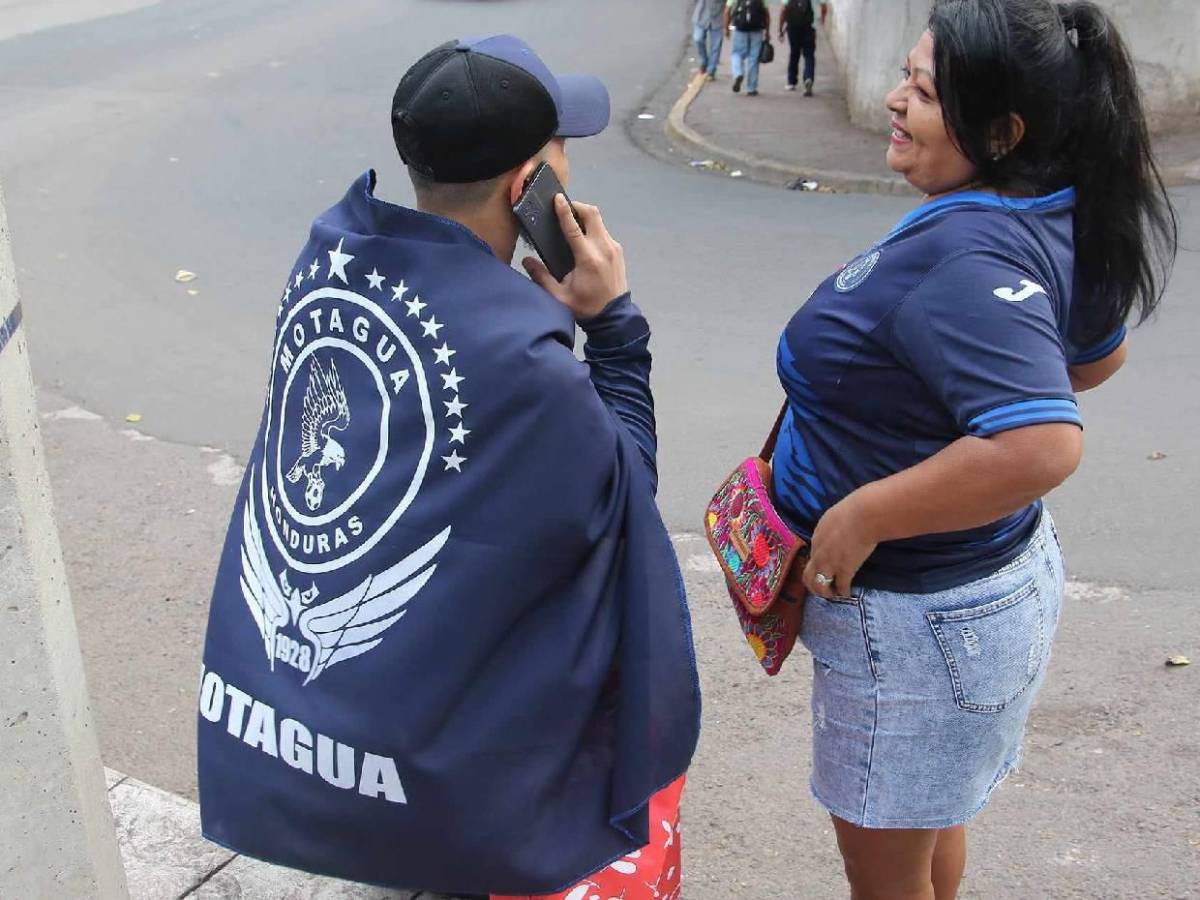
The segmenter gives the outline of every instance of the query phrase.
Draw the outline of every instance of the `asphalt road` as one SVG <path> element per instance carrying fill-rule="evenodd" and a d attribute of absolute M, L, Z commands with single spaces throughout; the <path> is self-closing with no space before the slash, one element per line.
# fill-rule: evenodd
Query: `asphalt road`
<path fill-rule="evenodd" d="M 705 735 L 691 782 L 686 821 L 688 900 L 842 896 L 828 823 L 807 797 L 808 676 L 802 656 L 782 678 L 766 684 L 741 646 L 716 577 L 694 532 L 707 493 L 737 460 L 756 449 L 779 402 L 772 360 L 779 330 L 820 279 L 890 227 L 911 203 L 898 198 L 797 194 L 701 173 L 643 152 L 628 130 L 655 144 L 664 102 L 680 90 L 684 0 L 648 12 L 644 0 L 341 0 L 218 0 L 201 4 L 168 1 L 119 14 L 0 40 L 0 161 L 63 538 L 106 764 L 169 790 L 194 795 L 194 692 L 208 591 L 240 469 L 257 426 L 279 288 L 313 218 L 368 166 L 379 170 L 382 196 L 405 203 L 410 191 L 391 144 L 386 114 L 396 80 L 418 55 L 449 37 L 503 30 L 522 33 L 558 70 L 598 73 L 614 94 L 614 127 L 599 138 L 571 144 L 574 197 L 598 203 L 627 251 L 634 293 L 653 319 L 662 452 L 662 504 L 688 572 L 706 691 Z M 1199 657 L 1200 379 L 1194 348 L 1200 343 L 1200 189 L 1177 192 L 1186 248 L 1161 315 L 1134 335 L 1134 355 L 1119 380 L 1083 400 L 1089 444 L 1085 466 L 1053 500 L 1075 580 L 1049 685 L 1033 720 L 1026 766 L 979 822 L 967 897 L 1188 897 L 1200 877 L 1200 669 L 1165 670 L 1168 652 Z M 174 282 L 179 268 L 198 273 L 188 285 Z"/>

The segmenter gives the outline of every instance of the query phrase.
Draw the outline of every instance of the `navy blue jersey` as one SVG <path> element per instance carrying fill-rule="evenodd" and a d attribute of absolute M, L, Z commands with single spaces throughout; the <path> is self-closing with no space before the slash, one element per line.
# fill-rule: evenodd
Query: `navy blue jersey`
<path fill-rule="evenodd" d="M 903 219 L 887 237 L 821 284 L 788 325 L 779 344 L 778 370 L 790 404 L 775 456 L 774 487 L 781 511 L 796 530 L 807 538 L 825 511 L 858 488 L 914 466 L 964 436 L 988 437 L 1013 428 L 1052 422 L 1081 424 L 1067 365 L 1098 360 L 1121 344 L 1125 329 L 1095 346 L 1081 346 L 1073 336 L 1084 332 L 1083 313 L 1074 308 L 1073 189 L 1036 199 L 1003 198 L 983 193 L 961 193 L 922 205 Z M 896 591 L 929 592 L 960 585 L 998 569 L 1017 555 L 1037 524 L 1041 506 L 1034 504 L 990 525 L 962 532 L 923 536 L 881 545 L 861 570 L 855 584 Z"/>

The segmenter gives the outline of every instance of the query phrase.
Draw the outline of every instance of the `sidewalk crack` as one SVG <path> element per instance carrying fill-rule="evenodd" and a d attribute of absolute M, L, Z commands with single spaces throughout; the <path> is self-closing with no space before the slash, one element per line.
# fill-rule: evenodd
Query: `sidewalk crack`
<path fill-rule="evenodd" d="M 230 858 L 226 860 L 207 874 L 199 881 L 194 885 L 183 892 L 176 900 L 183 900 L 192 895 L 201 887 L 209 881 L 225 868 L 238 858 L 239 854 L 233 854 Z"/>

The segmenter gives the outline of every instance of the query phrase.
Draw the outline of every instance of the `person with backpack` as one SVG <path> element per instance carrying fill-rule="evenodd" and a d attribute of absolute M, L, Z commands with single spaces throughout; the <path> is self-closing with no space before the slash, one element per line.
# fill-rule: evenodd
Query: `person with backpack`
<path fill-rule="evenodd" d="M 826 23 L 829 5 L 827 0 L 784 0 L 779 25 L 779 42 L 783 42 L 786 36 L 790 48 L 787 72 L 787 89 L 794 92 L 797 88 L 800 56 L 804 57 L 804 96 L 812 97 L 815 74 L 816 29 L 816 5 L 820 5 L 820 23 L 823 28 Z"/>
<path fill-rule="evenodd" d="M 770 13 L 765 0 L 726 0 L 726 27 L 732 26 L 734 30 L 732 42 L 731 65 L 734 78 L 732 89 L 735 93 L 740 92 L 744 81 L 747 88 L 747 96 L 758 96 L 758 79 L 760 59 L 764 42 L 768 39 L 770 31 Z"/>

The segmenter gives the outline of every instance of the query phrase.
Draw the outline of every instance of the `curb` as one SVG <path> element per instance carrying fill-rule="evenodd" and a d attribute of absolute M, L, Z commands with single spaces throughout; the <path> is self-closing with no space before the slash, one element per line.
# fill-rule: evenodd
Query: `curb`
<path fill-rule="evenodd" d="M 913 197 L 915 192 L 905 181 L 876 176 L 871 176 L 833 170 L 806 168 L 719 145 L 698 132 L 686 123 L 687 112 L 707 83 L 702 74 L 697 74 L 670 110 L 665 126 L 668 137 L 679 143 L 687 145 L 708 155 L 734 161 L 746 167 L 794 182 L 802 180 L 817 181 L 825 191 Z M 1189 163 L 1162 167 L 1163 180 L 1168 188 L 1173 188 L 1200 184 L 1200 159 Z"/>
<path fill-rule="evenodd" d="M 895 196 L 913 196 L 913 190 L 906 182 L 895 179 L 830 170 L 807 168 L 721 146 L 702 135 L 686 123 L 686 113 L 706 84 L 703 74 L 698 73 L 671 109 L 665 126 L 668 136 L 684 144 L 693 146 L 707 154 L 735 161 L 745 166 L 786 178 L 789 181 L 810 180 L 818 182 L 822 189 L 838 192 L 881 194 Z"/>
<path fill-rule="evenodd" d="M 250 859 L 202 838 L 198 804 L 106 768 L 108 795 L 129 888 L 129 900 L 229 900 L 236 897 L 257 900 L 418 900 L 451 900 L 433 893 L 396 891 L 322 877 Z"/>

